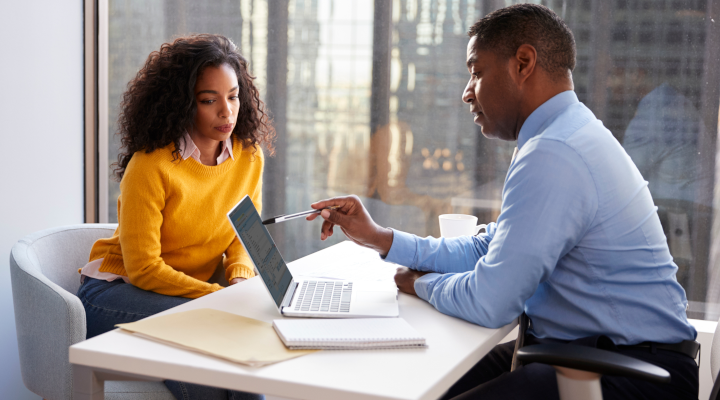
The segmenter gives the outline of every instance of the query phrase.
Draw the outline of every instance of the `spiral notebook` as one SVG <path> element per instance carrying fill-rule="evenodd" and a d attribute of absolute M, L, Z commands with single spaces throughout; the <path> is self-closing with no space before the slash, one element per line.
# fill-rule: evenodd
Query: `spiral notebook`
<path fill-rule="evenodd" d="M 285 345 L 291 350 L 308 349 L 334 349 L 338 350 L 353 349 L 393 349 L 426 347 L 426 341 L 414 328 L 401 318 L 359 318 L 357 319 L 285 319 L 273 321 L 273 327 Z"/>

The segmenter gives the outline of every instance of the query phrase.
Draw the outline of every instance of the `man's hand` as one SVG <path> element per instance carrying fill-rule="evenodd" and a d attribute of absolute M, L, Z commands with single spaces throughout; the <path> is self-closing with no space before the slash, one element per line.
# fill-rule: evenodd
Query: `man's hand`
<path fill-rule="evenodd" d="M 246 278 L 237 277 L 239 278 L 234 278 L 228 283 L 231 285 L 233 285 L 242 282 L 246 280 Z"/>
<path fill-rule="evenodd" d="M 384 256 L 389 252 L 393 239 L 393 233 L 391 229 L 381 227 L 374 222 L 358 197 L 354 196 L 338 197 L 317 202 L 310 205 L 314 209 L 319 209 L 336 206 L 336 209 L 326 209 L 320 214 L 324 220 L 321 229 L 321 241 L 333 235 L 333 226 L 338 225 L 347 237 L 357 244 L 375 250 Z M 316 213 L 305 218 L 310 221 L 318 217 Z"/>
<path fill-rule="evenodd" d="M 413 295 L 417 295 L 414 288 L 414 284 L 417 279 L 431 272 L 423 272 L 415 270 L 405 267 L 398 267 L 394 278 L 397 286 L 400 291 Z"/>

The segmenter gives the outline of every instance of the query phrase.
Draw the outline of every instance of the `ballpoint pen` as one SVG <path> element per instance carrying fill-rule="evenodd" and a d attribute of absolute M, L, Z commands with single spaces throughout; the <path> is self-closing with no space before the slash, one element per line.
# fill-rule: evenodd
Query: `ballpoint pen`
<path fill-rule="evenodd" d="M 340 207 L 338 206 L 329 206 L 331 207 L 320 208 L 322 209 L 311 210 L 293 214 L 284 215 L 276 216 L 272 218 L 263 221 L 262 224 L 265 225 L 282 222 L 289 220 L 294 219 L 313 214 L 319 214 L 322 210 L 329 209 L 335 209 Z"/>

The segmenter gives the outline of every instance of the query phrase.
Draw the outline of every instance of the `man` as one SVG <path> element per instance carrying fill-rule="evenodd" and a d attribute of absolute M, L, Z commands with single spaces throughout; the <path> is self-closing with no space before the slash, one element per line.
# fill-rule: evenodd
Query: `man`
<path fill-rule="evenodd" d="M 388 260 L 402 265 L 395 278 L 400 290 L 423 298 L 442 312 L 490 328 L 503 326 L 525 312 L 532 322 L 525 339 L 526 344 L 561 341 L 604 348 L 656 364 L 671 373 L 672 383 L 661 385 L 619 377 L 603 377 L 602 386 L 605 399 L 622 398 L 678 399 L 698 398 L 697 366 L 690 351 L 683 352 L 678 343 L 695 339 L 696 332 L 686 319 L 686 294 L 675 278 L 676 271 L 647 184 L 621 146 L 574 94 L 571 73 L 575 65 L 575 43 L 571 32 L 560 18 L 543 5 L 523 4 L 501 9 L 486 16 L 470 29 L 466 62 L 471 77 L 462 96 L 486 137 L 517 141 L 517 151 L 504 184 L 501 214 L 480 236 L 447 239 L 423 238 L 376 225 L 356 197 L 341 197 L 312 204 L 315 209 L 335 205 L 338 210 L 323 210 L 322 240 L 333 234 L 335 224 L 354 242 L 375 249 Z M 494 399 L 559 398 L 553 367 L 532 363 L 509 373 L 514 343 L 498 345 L 450 389 L 446 397 Z"/>

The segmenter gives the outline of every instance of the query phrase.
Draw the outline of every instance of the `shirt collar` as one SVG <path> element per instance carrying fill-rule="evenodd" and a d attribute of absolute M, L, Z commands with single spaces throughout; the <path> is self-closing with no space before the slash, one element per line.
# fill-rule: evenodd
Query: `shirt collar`
<path fill-rule="evenodd" d="M 223 161 L 229 157 L 234 161 L 234 157 L 232 149 L 232 136 L 230 136 L 224 141 L 223 141 L 221 154 L 218 158 L 218 164 L 219 164 Z M 222 155 L 224 154 L 225 156 Z"/>
<path fill-rule="evenodd" d="M 533 111 L 523 124 L 518 135 L 517 146 L 519 150 L 526 142 L 533 137 L 539 134 L 550 124 L 561 111 L 573 104 L 579 102 L 574 91 L 569 90 L 560 93 L 548 100 L 539 107 Z"/>
<path fill-rule="evenodd" d="M 183 139 L 179 143 L 179 150 L 182 155 L 182 159 L 185 160 L 191 157 L 194 152 L 198 150 L 192 139 L 187 131 L 183 134 Z"/>
<path fill-rule="evenodd" d="M 200 154 L 199 150 L 192 139 L 188 132 L 186 131 L 183 136 L 183 140 L 179 141 L 179 149 L 182 155 L 182 159 L 185 160 L 192 157 L 199 161 Z M 234 160 L 234 157 L 232 149 L 232 135 L 222 142 L 222 150 L 218 160 L 222 159 L 223 161 L 229 157 Z M 222 161 L 218 161 L 219 165 Z"/>

